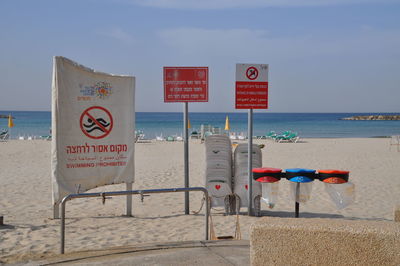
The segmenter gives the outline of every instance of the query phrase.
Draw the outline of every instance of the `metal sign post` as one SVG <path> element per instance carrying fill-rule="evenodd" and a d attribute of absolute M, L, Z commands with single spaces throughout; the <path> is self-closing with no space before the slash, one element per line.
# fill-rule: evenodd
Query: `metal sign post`
<path fill-rule="evenodd" d="M 298 183 L 296 184 L 295 201 L 295 218 L 298 218 L 299 216 L 299 208 L 300 206 L 299 201 L 300 187 L 300 183 Z"/>
<path fill-rule="evenodd" d="M 184 102 L 184 126 L 183 130 L 184 134 L 184 186 L 185 188 L 189 188 L 189 151 L 188 130 L 188 102 Z M 185 191 L 187 192 L 184 192 L 185 202 L 185 214 L 189 214 L 189 191 Z"/>
<path fill-rule="evenodd" d="M 184 104 L 183 130 L 184 136 L 184 187 L 189 189 L 189 147 L 188 124 L 188 102 L 208 102 L 208 67 L 164 67 L 164 102 L 183 102 Z M 189 191 L 185 191 L 184 198 L 185 214 L 189 214 Z"/>
<path fill-rule="evenodd" d="M 235 109 L 248 109 L 248 214 L 249 216 L 253 215 L 252 211 L 253 207 L 253 189 L 252 185 L 253 179 L 252 169 L 253 133 L 253 109 L 268 109 L 268 65 L 264 64 L 236 64 L 236 81 L 235 88 L 236 92 L 235 97 Z"/>
<path fill-rule="evenodd" d="M 249 108 L 248 113 L 248 215 L 251 216 L 253 215 L 252 210 L 253 206 L 252 197 L 253 194 L 252 183 L 253 176 L 252 171 L 252 164 L 253 166 L 252 159 L 252 149 L 253 143 L 252 139 L 253 131 L 253 110 Z"/>

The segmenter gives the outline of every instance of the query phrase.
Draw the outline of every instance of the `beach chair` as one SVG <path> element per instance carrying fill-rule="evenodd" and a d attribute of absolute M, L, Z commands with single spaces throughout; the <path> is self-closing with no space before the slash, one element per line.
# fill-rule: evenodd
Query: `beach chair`
<path fill-rule="evenodd" d="M 165 139 L 162 134 L 161 132 L 160 136 L 156 136 L 156 141 L 165 141 Z"/>
<path fill-rule="evenodd" d="M 393 135 L 392 137 L 391 135 L 390 144 L 389 150 L 391 150 L 391 148 L 394 144 L 395 145 L 397 146 L 397 150 L 399 153 L 400 149 L 400 135 Z"/>
<path fill-rule="evenodd" d="M 50 135 L 44 135 L 40 136 L 40 139 L 45 140 L 46 140 L 50 141 L 52 138 L 52 136 Z"/>
<path fill-rule="evenodd" d="M 234 153 L 234 173 L 233 184 L 236 201 L 234 202 L 236 211 L 238 213 L 242 207 L 249 207 L 248 198 L 248 144 L 242 143 L 237 146 Z M 252 180 L 253 195 L 252 196 L 253 209 L 256 216 L 260 216 L 260 208 L 261 210 L 260 201 L 262 192 L 261 189 L 261 183 L 254 180 Z M 252 164 L 253 162 L 252 168 L 258 168 L 262 166 L 262 153 L 260 148 L 257 144 L 253 144 Z"/>
<path fill-rule="evenodd" d="M 206 165 L 205 174 L 205 186 L 207 189 L 210 197 L 211 207 L 219 207 L 224 206 L 226 215 L 233 213 L 232 203 L 233 199 L 232 188 L 232 152 L 231 143 L 229 137 L 224 135 L 211 135 L 205 138 Z"/>
<path fill-rule="evenodd" d="M 222 131 L 220 127 L 213 127 L 211 133 L 214 135 L 221 135 L 222 133 Z"/>
<path fill-rule="evenodd" d="M 135 130 L 135 135 L 134 133 L 135 137 L 135 143 L 139 141 L 140 140 L 144 140 L 145 136 L 144 132 L 141 130 Z"/>
<path fill-rule="evenodd" d="M 175 138 L 172 136 L 168 136 L 166 139 L 166 141 L 171 142 L 175 141 Z"/>
<path fill-rule="evenodd" d="M 229 138 L 232 140 L 237 140 L 237 137 L 236 132 L 230 132 Z"/>
<path fill-rule="evenodd" d="M 9 135 L 7 130 L 2 130 L 0 133 L 0 141 L 4 141 L 3 142 L 8 140 L 9 139 Z"/>
<path fill-rule="evenodd" d="M 267 133 L 265 137 L 268 139 L 274 139 L 277 135 L 275 131 L 269 131 L 271 132 Z"/>
<path fill-rule="evenodd" d="M 204 141 L 206 137 L 206 132 L 209 135 L 212 131 L 212 126 L 210 125 L 203 125 L 202 123 L 200 130 L 200 138 L 202 142 Z"/>
<path fill-rule="evenodd" d="M 241 132 L 237 137 L 238 140 L 244 140 L 248 137 L 245 136 L 243 132 Z"/>
<path fill-rule="evenodd" d="M 196 131 L 192 131 L 190 137 L 192 139 L 199 139 L 200 138 L 200 134 Z"/>
<path fill-rule="evenodd" d="M 277 136 L 276 136 L 275 140 L 280 143 L 281 142 L 291 142 L 295 143 L 299 140 L 299 136 L 298 136 L 297 132 L 291 132 L 289 133 L 284 134 Z"/>

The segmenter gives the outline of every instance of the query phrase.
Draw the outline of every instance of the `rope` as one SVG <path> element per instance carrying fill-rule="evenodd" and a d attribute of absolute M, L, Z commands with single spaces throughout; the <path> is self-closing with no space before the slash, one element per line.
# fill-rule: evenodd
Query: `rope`
<path fill-rule="evenodd" d="M 235 230 L 234 239 L 239 240 L 240 240 L 242 236 L 241 233 L 239 217 L 239 207 L 236 208 Z M 210 221 L 210 240 L 217 240 L 220 238 L 216 236 L 215 229 L 211 213 L 210 211 L 209 217 Z M 232 196 L 233 197 L 234 195 L 236 202 L 236 206 L 239 206 L 239 199 L 235 194 L 231 194 L 230 197 Z M 211 197 L 209 197 L 209 205 L 211 211 L 211 198 Z M 202 207 L 204 203 L 205 202 L 203 202 Z M 204 197 L 203 200 L 205 200 Z"/>
<path fill-rule="evenodd" d="M 235 194 L 234 193 L 235 198 L 236 212 L 236 218 L 235 235 L 235 239 L 237 240 L 241 240 L 241 232 L 239 218 L 240 202 L 239 197 Z"/>
<path fill-rule="evenodd" d="M 192 211 L 192 213 L 196 215 L 197 214 L 199 214 L 202 209 L 204 205 L 205 199 L 205 197 L 203 197 L 201 203 L 200 209 L 197 211 Z"/>

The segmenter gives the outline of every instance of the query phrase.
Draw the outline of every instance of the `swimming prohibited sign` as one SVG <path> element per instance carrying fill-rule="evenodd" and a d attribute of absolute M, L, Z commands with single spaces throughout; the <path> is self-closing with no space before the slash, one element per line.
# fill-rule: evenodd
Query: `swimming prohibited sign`
<path fill-rule="evenodd" d="M 268 70 L 269 68 L 267 64 L 236 64 L 236 82 L 235 91 L 236 89 L 235 98 L 235 109 L 268 109 Z"/>
<path fill-rule="evenodd" d="M 134 182 L 134 172 L 135 91 L 135 77 L 122 75 L 109 74 L 91 69 L 64 57 L 58 56 L 54 58 L 52 93 L 52 139 L 51 170 L 53 193 L 54 217 L 59 217 L 58 206 L 64 197 L 70 194 L 82 193 L 96 187 L 113 184 L 126 183 L 128 191 L 130 184 Z M 127 203 L 127 214 L 129 215 L 130 210 L 128 198 Z"/>
<path fill-rule="evenodd" d="M 101 139 L 107 136 L 111 131 L 113 127 L 113 118 L 110 112 L 106 109 L 102 107 L 98 106 L 94 106 L 84 110 L 80 117 L 80 127 L 83 133 L 88 137 L 94 139 Z"/>

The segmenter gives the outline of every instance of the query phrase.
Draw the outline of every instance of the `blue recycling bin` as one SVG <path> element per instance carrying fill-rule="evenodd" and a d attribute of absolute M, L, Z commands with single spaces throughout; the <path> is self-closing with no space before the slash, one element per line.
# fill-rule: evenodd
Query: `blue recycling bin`
<path fill-rule="evenodd" d="M 291 169 L 286 169 L 285 174 L 286 178 L 290 181 L 291 191 L 292 198 L 295 200 L 295 218 L 299 217 L 299 204 L 307 202 L 311 198 L 312 184 L 316 177 L 316 170 L 311 169 L 299 168 L 293 168 Z"/>

